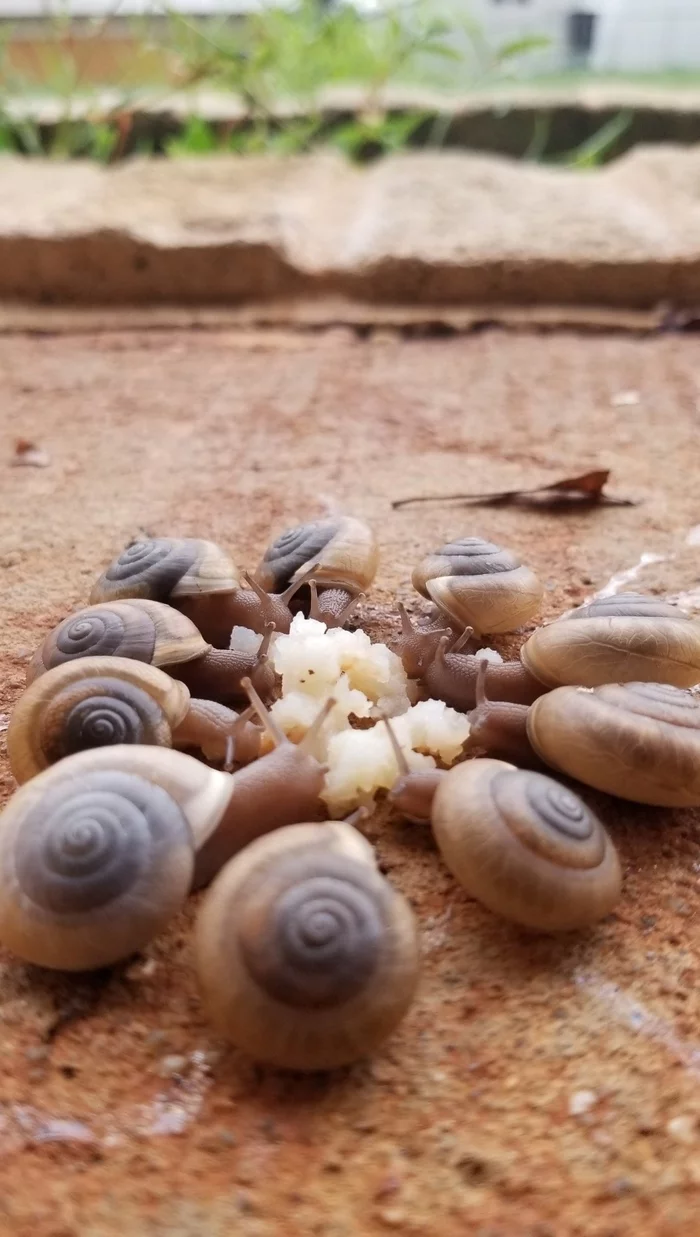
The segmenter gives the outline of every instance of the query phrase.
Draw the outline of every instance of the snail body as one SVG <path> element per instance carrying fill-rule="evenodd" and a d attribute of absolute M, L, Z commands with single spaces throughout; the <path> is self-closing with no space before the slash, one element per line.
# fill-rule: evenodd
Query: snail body
<path fill-rule="evenodd" d="M 560 687 L 540 698 L 529 709 L 526 726 L 531 746 L 546 764 L 593 787 L 625 799 L 660 806 L 692 806 L 700 804 L 700 700 L 689 691 L 665 683 L 633 682 L 588 688 Z"/>
<path fill-rule="evenodd" d="M 133 542 L 112 561 L 93 586 L 90 597 L 92 605 L 132 599 L 138 599 L 166 603 L 187 615 L 210 644 L 227 649 L 232 628 L 240 624 L 263 634 L 270 621 L 275 629 L 288 632 L 292 615 L 284 599 L 269 596 L 239 571 L 226 551 L 214 543 L 197 539 L 153 538 Z"/>
<path fill-rule="evenodd" d="M 621 876 L 618 856 L 602 824 L 575 794 L 540 773 L 519 770 L 505 762 L 486 759 L 468 761 L 448 771 L 436 789 L 431 815 L 432 828 L 441 856 L 456 879 L 470 894 L 494 912 L 525 927 L 549 932 L 576 929 L 597 922 L 611 911 L 620 896 Z"/>
<path fill-rule="evenodd" d="M 250 699 L 274 749 L 231 776 L 232 792 L 228 807 L 208 836 L 198 844 L 193 885 L 195 889 L 209 883 L 227 861 L 254 840 L 267 833 L 297 822 L 323 819 L 326 808 L 321 799 L 326 769 L 312 754 L 318 735 L 335 703 L 332 698 L 327 701 L 299 744 L 292 743 L 277 724 L 248 681 L 247 688 Z"/>
<path fill-rule="evenodd" d="M 161 747 L 200 747 L 210 759 L 225 760 L 229 738 L 236 740 L 236 760 L 245 761 L 259 755 L 261 731 L 224 706 L 208 701 L 192 700 L 186 686 L 155 667 L 121 657 L 88 657 L 62 663 L 35 679 L 19 699 L 13 711 L 7 733 L 8 755 L 13 776 L 21 784 L 60 760 L 81 750 L 121 744 L 151 744 Z"/>
<path fill-rule="evenodd" d="M 331 626 L 343 625 L 361 594 L 368 589 L 375 577 L 378 565 L 378 548 L 373 532 L 363 521 L 347 516 L 303 524 L 286 530 L 267 549 L 255 572 L 254 579 L 265 590 L 276 593 L 313 581 L 318 594 L 312 605 L 312 616 Z"/>
<path fill-rule="evenodd" d="M 469 710 L 476 705 L 476 686 L 480 668 L 486 664 L 487 686 L 490 699 L 530 704 L 548 689 L 518 661 L 504 662 L 492 662 L 479 655 L 460 651 L 473 635 L 470 627 L 455 641 L 454 637 L 440 629 L 432 628 L 421 630 L 413 625 L 404 607 L 400 606 L 402 634 L 397 648 L 408 676 L 417 679 L 428 697 L 441 700 L 459 711 Z"/>
<path fill-rule="evenodd" d="M 371 847 L 357 831 L 345 823 L 296 824 L 254 842 L 223 869 L 202 903 L 196 928 L 196 962 L 205 1005 L 220 1034 L 257 1060 L 281 1068 L 319 1070 L 346 1065 L 376 1050 L 402 1019 L 412 1001 L 418 977 L 418 939 L 411 908 L 378 872 Z"/>
<path fill-rule="evenodd" d="M 679 687 L 690 687 L 700 682 L 700 623 L 672 605 L 652 597 L 630 593 L 597 600 L 534 632 L 521 649 L 521 659 L 528 672 L 548 687 L 568 685 L 594 687 L 607 683 L 642 681 L 669 683 Z"/>
<path fill-rule="evenodd" d="M 532 617 L 539 607 L 543 594 L 542 584 L 531 569 L 523 565 L 515 554 L 481 538 L 467 537 L 446 544 L 433 554 L 427 556 L 413 571 L 412 582 L 419 593 L 432 600 L 451 625 L 461 630 L 469 625 L 478 636 L 485 632 L 500 633 L 514 630 Z"/>
<path fill-rule="evenodd" d="M 168 605 L 138 598 L 104 603 L 84 608 L 69 616 L 48 634 L 30 662 L 27 673 L 27 683 L 56 666 L 93 656 L 129 658 L 165 670 L 172 676 L 184 681 L 192 694 L 202 698 L 234 703 L 246 697 L 241 680 L 249 676 L 260 693 L 267 694 L 275 683 L 275 675 L 267 657 L 272 628 L 266 632 L 261 645 L 252 652 L 213 649 L 204 639 L 191 620 Z"/>

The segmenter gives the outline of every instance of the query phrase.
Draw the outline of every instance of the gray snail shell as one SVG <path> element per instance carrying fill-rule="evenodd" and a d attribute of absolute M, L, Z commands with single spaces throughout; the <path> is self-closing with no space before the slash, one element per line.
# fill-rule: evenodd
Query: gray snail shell
<path fill-rule="evenodd" d="M 214 543 L 196 539 L 153 538 L 135 541 L 123 550 L 110 564 L 94 585 L 90 597 L 91 605 L 128 598 L 140 598 L 163 602 L 203 594 L 232 592 L 240 586 L 238 571 L 227 553 Z"/>
<path fill-rule="evenodd" d="M 222 870 L 202 903 L 196 929 L 196 960 L 205 1006 L 220 1034 L 261 1063 L 297 1070 L 321 1070 L 348 1064 L 374 1051 L 401 1021 L 413 998 L 418 974 L 417 930 L 409 906 L 378 872 L 370 845 L 350 825 L 291 825 L 250 844 Z"/>
<path fill-rule="evenodd" d="M 658 806 L 700 806 L 700 701 L 692 692 L 664 683 L 637 682 L 605 685 L 594 688 L 561 687 L 539 698 L 527 712 L 527 734 L 533 749 L 546 764 L 604 792 L 629 800 Z"/>
<path fill-rule="evenodd" d="M 269 592 L 281 593 L 313 570 L 313 578 L 318 586 L 343 589 L 354 595 L 367 589 L 374 579 L 378 564 L 378 549 L 373 532 L 364 522 L 352 517 L 341 517 L 303 524 L 286 530 L 267 549 L 255 572 L 255 580 Z"/>
<path fill-rule="evenodd" d="M 545 685 L 552 687 L 568 685 L 594 687 L 607 683 L 636 681 L 665 682 L 680 687 L 690 687 L 700 682 L 700 624 L 673 605 L 641 594 L 627 593 L 595 601 L 534 632 L 521 649 L 521 661 L 529 672 Z"/>
<path fill-rule="evenodd" d="M 212 649 L 190 620 L 171 607 L 161 603 L 140 599 L 127 599 L 83 608 L 65 619 L 48 634 L 30 662 L 27 673 L 28 683 L 55 666 L 81 658 L 115 656 L 132 659 L 159 667 L 173 667 L 203 657 Z"/>
<path fill-rule="evenodd" d="M 107 657 L 103 658 L 82 658 L 59 665 L 37 678 L 20 697 L 12 713 L 7 734 L 8 757 L 14 777 L 21 784 L 62 758 L 88 748 L 129 743 L 171 746 L 174 733 L 188 713 L 190 697 L 187 687 L 154 667 L 125 658 Z"/>
<path fill-rule="evenodd" d="M 531 569 L 523 565 L 515 554 L 481 538 L 466 537 L 446 544 L 433 554 L 427 556 L 412 572 L 413 586 L 424 596 L 432 600 L 454 625 L 460 628 L 472 627 L 476 633 L 500 633 L 513 630 L 527 621 L 538 610 L 543 594 L 543 586 Z"/>
<path fill-rule="evenodd" d="M 431 821 L 435 838 L 444 862 L 461 885 L 476 899 L 496 913 L 522 926 L 548 932 L 578 929 L 598 921 L 610 912 L 620 897 L 621 875 L 617 854 L 603 825 L 575 794 L 548 777 L 496 760 L 475 758 L 453 768 L 439 780 L 432 804 Z"/>
<path fill-rule="evenodd" d="M 77 971 L 106 966 L 129 956 L 157 935 L 181 908 L 189 892 L 194 868 L 193 816 L 205 829 L 216 805 L 218 778 L 223 778 L 229 798 L 228 779 L 188 757 L 165 749 L 114 747 L 72 755 L 30 781 L 15 793 L 0 816 L 0 941 L 23 960 L 49 968 Z M 157 782 L 151 771 L 153 764 L 159 763 L 163 774 Z"/>

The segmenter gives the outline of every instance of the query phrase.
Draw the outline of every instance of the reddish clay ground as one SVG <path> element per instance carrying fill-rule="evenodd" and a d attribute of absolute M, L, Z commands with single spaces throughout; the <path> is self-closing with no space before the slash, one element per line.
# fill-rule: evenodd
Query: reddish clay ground
<path fill-rule="evenodd" d="M 52 977 L 4 957 L 0 985 L 0 1231 L 28 1237 L 145 1234 L 346 1237 L 387 1231 L 489 1237 L 698 1233 L 700 1196 L 700 1045 L 696 906 L 700 853 L 697 812 L 654 812 L 590 796 L 615 834 L 625 865 L 625 892 L 619 911 L 594 931 L 565 939 L 528 938 L 494 918 L 460 892 L 439 862 L 427 830 L 376 816 L 368 830 L 391 877 L 410 899 L 420 920 L 426 958 L 419 1000 L 381 1056 L 336 1076 L 295 1079 L 260 1070 L 213 1043 L 200 1009 L 188 946 L 194 906 L 144 956 L 100 982 Z M 518 549 L 548 582 L 546 616 L 573 605 L 649 551 L 668 557 L 640 574 L 641 586 L 669 594 L 698 586 L 698 551 L 685 538 L 700 521 L 700 363 L 695 339 L 507 335 L 498 331 L 445 342 L 356 341 L 342 333 L 312 338 L 173 333 L 0 340 L 0 398 L 2 410 L 0 709 L 7 714 L 22 687 L 26 658 L 43 633 L 86 595 L 96 571 L 138 531 L 208 536 L 232 546 L 242 564 L 253 564 L 272 533 L 337 501 L 376 524 L 384 553 L 379 583 L 363 617 L 371 633 L 394 633 L 391 601 L 410 596 L 410 570 L 419 555 L 448 536 L 477 532 Z M 388 501 L 411 493 L 532 483 L 599 463 L 613 468 L 615 490 L 640 498 L 640 506 L 563 514 L 438 507 L 392 512 Z M 14 437 L 38 441 L 52 456 L 45 470 L 10 468 Z M 3 751 L 2 794 L 13 790 Z"/>

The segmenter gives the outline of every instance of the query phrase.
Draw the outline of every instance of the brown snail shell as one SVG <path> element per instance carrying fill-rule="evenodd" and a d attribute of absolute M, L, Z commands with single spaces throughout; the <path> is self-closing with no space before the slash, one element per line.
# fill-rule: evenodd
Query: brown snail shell
<path fill-rule="evenodd" d="M 621 876 L 618 856 L 603 825 L 575 794 L 548 777 L 496 760 L 477 758 L 454 767 L 438 783 L 432 803 L 432 827 L 440 853 L 455 878 L 475 898 L 497 914 L 529 928 L 545 931 L 572 930 L 597 922 L 611 911 L 620 896 Z"/>
<path fill-rule="evenodd" d="M 191 621 L 172 607 L 156 602 L 138 599 L 129 599 L 84 608 L 67 617 L 49 633 L 29 664 L 27 678 L 28 684 L 49 669 L 73 660 L 90 656 L 115 656 L 132 659 L 163 668 L 183 664 L 204 656 L 211 648 Z"/>
<path fill-rule="evenodd" d="M 110 564 L 94 585 L 90 597 L 90 603 L 95 604 L 129 598 L 140 598 L 163 602 L 204 594 L 231 592 L 240 586 L 238 571 L 227 553 L 214 543 L 196 539 L 155 538 L 135 541 L 124 549 Z"/>
<path fill-rule="evenodd" d="M 196 960 L 206 1009 L 221 1034 L 257 1060 L 283 1069 L 320 1070 L 348 1064 L 374 1051 L 399 1023 L 413 999 L 418 973 L 417 929 L 409 906 L 378 872 L 370 845 L 350 825 L 293 825 L 253 842 L 222 870 L 202 904 L 196 928 Z"/>
<path fill-rule="evenodd" d="M 560 687 L 540 698 L 529 709 L 526 732 L 535 751 L 549 765 L 593 787 L 624 799 L 659 806 L 691 806 L 700 804 L 700 700 L 692 692 L 664 683 L 637 682 L 605 685 L 594 688 Z"/>
<path fill-rule="evenodd" d="M 435 553 L 427 556 L 412 572 L 413 586 L 424 596 L 432 600 L 453 624 L 461 628 L 472 627 L 476 633 L 500 633 L 513 630 L 527 621 L 538 610 L 543 594 L 543 587 L 536 575 L 511 552 L 481 538 L 467 537 L 447 543 Z"/>
<path fill-rule="evenodd" d="M 368 588 L 376 575 L 378 563 L 378 549 L 374 533 L 364 522 L 352 517 L 342 517 L 306 523 L 286 530 L 269 546 L 257 568 L 254 579 L 267 591 L 279 593 L 308 576 L 313 567 L 313 578 L 319 587 L 343 589 L 352 594 L 356 594 Z"/>
<path fill-rule="evenodd" d="M 673 605 L 641 594 L 630 593 L 597 600 L 575 610 L 565 617 L 535 631 L 521 649 L 521 659 L 527 670 L 548 687 L 576 685 L 591 687 L 614 682 L 647 681 L 673 684 L 679 687 L 691 687 L 700 681 L 700 624 Z"/>
<path fill-rule="evenodd" d="M 23 960 L 55 969 L 84 970 L 110 965 L 139 949 L 162 930 L 185 902 L 193 878 L 195 832 L 206 833 L 230 796 L 230 778 L 205 767 L 183 753 L 145 747 L 111 747 L 70 756 L 21 787 L 10 800 L 0 817 L 0 941 Z"/>
<path fill-rule="evenodd" d="M 63 758 L 85 749 L 120 744 L 150 744 L 170 747 L 174 732 L 188 713 L 191 695 L 185 686 L 154 667 L 124 658 L 105 657 L 101 658 L 82 658 L 56 666 L 33 682 L 19 699 L 11 716 L 7 734 L 8 757 L 15 780 L 21 784 Z"/>

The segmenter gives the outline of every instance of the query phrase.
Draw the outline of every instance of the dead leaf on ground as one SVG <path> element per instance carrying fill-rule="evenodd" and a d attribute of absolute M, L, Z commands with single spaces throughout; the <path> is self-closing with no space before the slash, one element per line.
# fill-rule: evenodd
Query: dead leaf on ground
<path fill-rule="evenodd" d="M 456 502 L 468 505 L 519 505 L 556 508 L 579 507 L 587 505 L 628 506 L 638 505 L 636 500 L 609 495 L 603 492 L 611 471 L 601 469 L 566 478 L 536 487 L 482 493 L 422 496 L 403 499 L 392 502 L 392 508 L 398 509 L 409 505 L 430 502 Z"/>
<path fill-rule="evenodd" d="M 14 456 L 12 462 L 12 466 L 45 468 L 51 464 L 51 457 L 44 449 L 29 440 L 20 438 L 16 441 Z"/>

